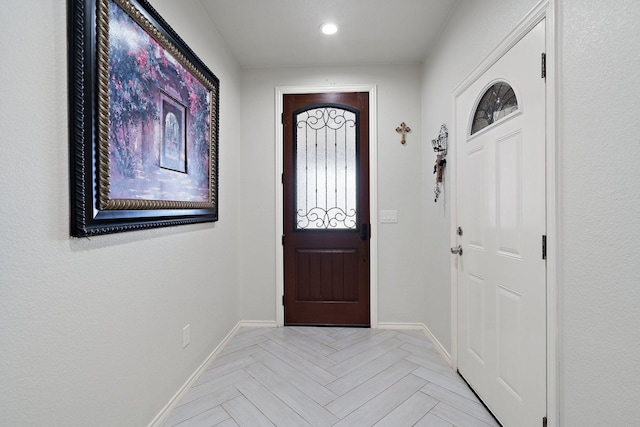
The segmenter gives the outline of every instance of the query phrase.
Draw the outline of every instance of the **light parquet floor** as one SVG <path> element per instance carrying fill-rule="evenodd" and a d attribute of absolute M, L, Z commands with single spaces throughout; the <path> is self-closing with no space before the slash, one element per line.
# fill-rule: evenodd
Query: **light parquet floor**
<path fill-rule="evenodd" d="M 287 327 L 283 328 L 242 328 L 227 344 L 221 353 L 200 376 L 165 422 L 165 427 L 236 426 L 258 427 L 263 426 L 293 427 L 312 426 L 384 426 L 483 427 L 499 425 L 462 380 L 447 364 L 425 335 L 421 331 L 312 327 Z"/>

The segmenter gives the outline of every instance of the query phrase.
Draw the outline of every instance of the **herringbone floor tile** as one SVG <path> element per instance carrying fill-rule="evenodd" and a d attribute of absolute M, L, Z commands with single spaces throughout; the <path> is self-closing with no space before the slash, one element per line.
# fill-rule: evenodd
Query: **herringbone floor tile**
<path fill-rule="evenodd" d="M 377 427 L 430 426 L 483 427 L 499 426 L 459 376 L 449 367 L 424 334 L 419 331 L 346 328 L 287 327 L 283 328 L 242 328 L 227 344 L 222 352 L 200 376 L 165 422 L 165 427 L 236 426 L 256 427 L 263 426 L 322 426 Z"/>

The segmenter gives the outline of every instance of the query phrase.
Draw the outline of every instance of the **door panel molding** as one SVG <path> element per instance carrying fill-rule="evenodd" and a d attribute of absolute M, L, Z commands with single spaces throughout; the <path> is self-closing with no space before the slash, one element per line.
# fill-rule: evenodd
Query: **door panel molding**
<path fill-rule="evenodd" d="M 468 117 L 457 117 L 456 108 L 456 98 L 460 95 L 542 20 L 546 21 L 546 100 L 545 104 L 546 138 L 546 219 L 547 237 L 546 272 L 547 294 L 546 304 L 547 336 L 547 351 L 546 355 L 547 373 L 547 426 L 552 427 L 560 427 L 558 366 L 559 362 L 558 352 L 559 346 L 558 320 L 559 318 L 557 273 L 558 269 L 557 250 L 560 241 L 557 232 L 557 176 L 556 171 L 557 111 L 558 98 L 557 83 L 557 73 L 559 50 L 557 36 L 558 32 L 556 17 L 559 6 L 557 0 L 541 0 L 530 11 L 498 45 L 453 91 L 451 97 L 451 116 L 454 124 L 449 131 L 451 140 L 455 142 L 449 146 L 449 157 L 456 158 L 457 142 L 467 138 L 456 134 L 456 123 L 461 120 L 468 120 Z M 458 309 L 457 305 L 458 291 L 457 257 L 452 256 L 450 268 L 451 275 L 451 360 L 453 369 L 457 369 L 458 359 Z M 456 223 L 458 219 L 456 169 L 455 161 L 450 163 L 449 185 L 454 195 L 449 202 L 451 209 L 451 219 L 450 242 L 452 247 L 457 245 Z"/>
<path fill-rule="evenodd" d="M 283 111 L 283 95 L 288 94 L 322 93 L 341 92 L 369 92 L 369 149 L 370 211 L 371 236 L 370 241 L 370 320 L 371 328 L 377 328 L 378 324 L 378 244 L 377 236 L 378 232 L 377 169 L 377 85 L 332 85 L 330 86 L 276 86 L 275 91 L 275 115 L 274 119 L 275 127 L 275 174 L 274 178 L 275 192 L 275 257 L 276 284 L 275 288 L 276 314 L 276 323 L 278 327 L 284 326 L 284 308 L 282 304 L 282 297 L 284 293 L 284 258 L 282 241 L 284 214 L 283 204 L 284 196 L 281 178 L 284 171 L 283 158 L 283 128 L 281 120 Z"/>

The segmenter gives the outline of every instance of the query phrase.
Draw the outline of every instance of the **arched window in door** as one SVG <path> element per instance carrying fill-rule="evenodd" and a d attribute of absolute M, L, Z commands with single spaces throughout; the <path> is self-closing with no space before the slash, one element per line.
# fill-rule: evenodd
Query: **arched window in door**
<path fill-rule="evenodd" d="M 358 139 L 357 130 L 359 115 L 356 111 L 337 104 L 318 104 L 311 108 L 294 112 L 296 129 L 295 138 L 295 155 L 294 159 L 295 169 L 296 230 L 339 230 L 356 229 L 358 225 L 357 190 L 358 156 L 357 143 Z"/>
<path fill-rule="evenodd" d="M 480 100 L 474 115 L 471 130 L 471 135 L 485 128 L 495 122 L 513 113 L 518 110 L 518 102 L 513 89 L 507 82 L 499 81 L 487 89 Z"/>

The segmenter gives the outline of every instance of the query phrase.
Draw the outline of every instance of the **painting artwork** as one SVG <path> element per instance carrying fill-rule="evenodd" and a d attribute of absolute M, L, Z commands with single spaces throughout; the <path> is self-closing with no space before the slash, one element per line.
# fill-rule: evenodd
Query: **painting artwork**
<path fill-rule="evenodd" d="M 74 84 L 70 85 L 70 106 L 73 113 L 71 119 L 72 193 L 72 235 L 81 236 L 217 220 L 218 80 L 183 41 L 145 0 L 73 0 L 69 18 L 70 34 L 75 34 L 70 53 L 70 68 Z M 86 7 L 95 13 L 97 25 L 93 28 L 86 14 Z M 92 49 L 87 49 L 85 40 L 91 41 Z"/>

